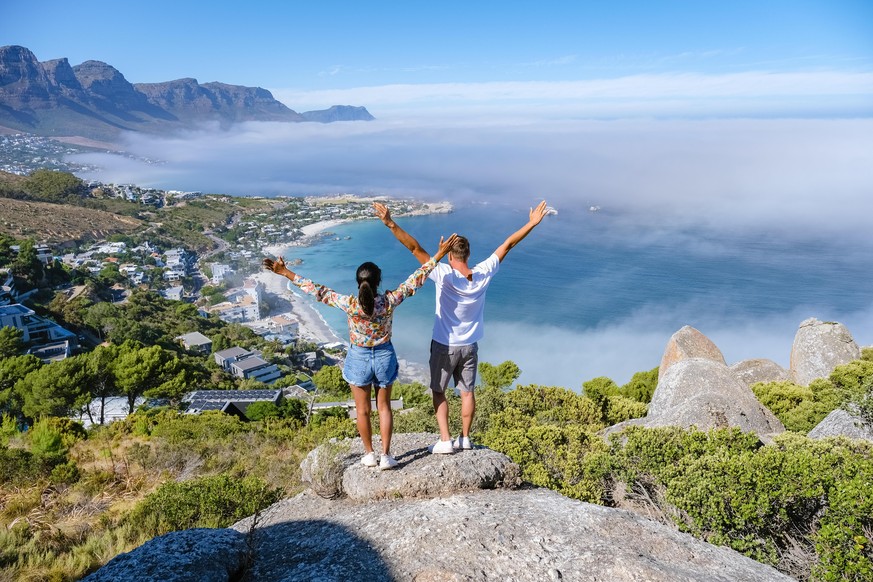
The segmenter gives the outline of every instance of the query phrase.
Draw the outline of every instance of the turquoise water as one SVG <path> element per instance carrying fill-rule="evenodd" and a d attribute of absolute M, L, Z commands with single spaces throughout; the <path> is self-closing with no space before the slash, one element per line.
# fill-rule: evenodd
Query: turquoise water
<path fill-rule="evenodd" d="M 679 232 L 628 226 L 624 218 L 581 208 L 560 208 L 558 216 L 550 216 L 507 256 L 489 290 L 486 311 L 486 337 L 480 344 L 481 359 L 497 364 L 510 358 L 523 370 L 520 382 L 577 387 L 595 376 L 608 376 L 623 384 L 635 372 L 657 366 L 669 336 L 684 325 L 697 327 L 720 347 L 728 363 L 752 357 L 768 357 L 787 367 L 791 344 L 799 322 L 809 317 L 845 323 L 861 345 L 873 344 L 870 275 L 873 270 L 873 254 L 870 250 L 831 242 L 790 240 L 754 233 Z M 346 294 L 355 292 L 354 271 L 361 262 L 371 259 L 383 268 L 383 286 L 394 287 L 419 265 L 380 222 L 374 220 L 343 224 L 310 248 L 290 247 L 285 257 L 304 259 L 297 272 Z M 471 239 L 471 262 L 482 260 L 527 220 L 527 210 L 492 204 L 459 206 L 450 214 L 397 219 L 429 252 L 435 249 L 440 236 L 457 232 Z M 396 314 L 394 341 L 400 357 L 426 363 L 434 303 L 433 287 L 430 283 L 400 306 Z M 321 313 L 341 337 L 347 337 L 345 316 L 338 310 L 319 305 Z"/>

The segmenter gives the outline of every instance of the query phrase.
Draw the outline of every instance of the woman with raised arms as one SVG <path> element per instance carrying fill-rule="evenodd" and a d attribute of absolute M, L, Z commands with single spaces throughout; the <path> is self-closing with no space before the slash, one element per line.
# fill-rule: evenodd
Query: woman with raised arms
<path fill-rule="evenodd" d="M 372 262 L 361 263 L 356 272 L 358 295 L 343 295 L 300 276 L 289 269 L 281 257 L 275 260 L 265 258 L 262 263 L 266 269 L 289 279 L 292 283 L 324 304 L 342 309 L 348 316 L 350 347 L 343 369 L 343 377 L 350 385 L 357 411 L 357 427 L 365 449 L 362 464 L 369 467 L 379 466 L 382 470 L 394 468 L 398 462 L 389 454 L 393 425 L 393 415 L 390 404 L 392 385 L 398 376 L 398 361 L 391 340 L 393 311 L 396 307 L 425 283 L 429 274 L 457 240 L 457 235 L 453 234 L 445 241 L 441 236 L 438 252 L 413 273 L 397 289 L 377 293 L 381 280 L 381 270 Z M 381 460 L 372 448 L 371 405 L 371 385 L 375 390 L 382 442 Z"/>

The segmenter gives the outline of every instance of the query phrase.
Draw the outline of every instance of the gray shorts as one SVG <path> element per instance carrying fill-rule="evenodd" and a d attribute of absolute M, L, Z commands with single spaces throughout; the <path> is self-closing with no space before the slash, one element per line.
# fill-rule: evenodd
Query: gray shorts
<path fill-rule="evenodd" d="M 456 346 L 447 346 L 432 340 L 430 354 L 430 387 L 433 393 L 444 393 L 450 380 L 454 379 L 456 387 L 463 392 L 473 392 L 476 380 L 478 360 L 478 343 Z"/>

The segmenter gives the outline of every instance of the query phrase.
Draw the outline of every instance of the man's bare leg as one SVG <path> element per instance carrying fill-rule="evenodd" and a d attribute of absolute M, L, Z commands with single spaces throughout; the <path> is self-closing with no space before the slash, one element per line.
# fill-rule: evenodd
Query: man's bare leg
<path fill-rule="evenodd" d="M 461 405 L 462 427 L 462 436 L 469 437 L 472 424 L 475 412 L 475 396 L 474 392 L 461 391 Z"/>
<path fill-rule="evenodd" d="M 439 440 L 444 441 L 452 440 L 449 432 L 448 407 L 448 403 L 444 392 L 432 392 L 435 414 L 439 427 L 441 436 Z"/>

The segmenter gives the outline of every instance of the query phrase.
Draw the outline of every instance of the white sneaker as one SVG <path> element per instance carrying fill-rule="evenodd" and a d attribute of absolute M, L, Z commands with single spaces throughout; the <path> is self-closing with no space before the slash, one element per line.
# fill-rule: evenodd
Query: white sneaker
<path fill-rule="evenodd" d="M 462 435 L 458 435 L 457 439 L 453 440 L 453 445 L 455 449 L 465 450 L 469 450 L 473 448 L 472 442 L 469 437 L 465 437 Z"/>
<path fill-rule="evenodd" d="M 399 464 L 390 454 L 384 453 L 386 454 L 382 454 L 381 459 L 379 465 L 380 470 L 387 470 L 395 468 Z"/>
<path fill-rule="evenodd" d="M 433 454 L 451 454 L 455 452 L 452 440 L 450 438 L 449 440 L 443 441 L 441 440 L 429 447 L 429 451 Z"/>
<path fill-rule="evenodd" d="M 379 458 L 375 451 L 370 451 L 372 452 L 367 453 L 362 457 L 361 462 L 363 466 L 370 467 L 376 467 L 379 463 Z"/>

